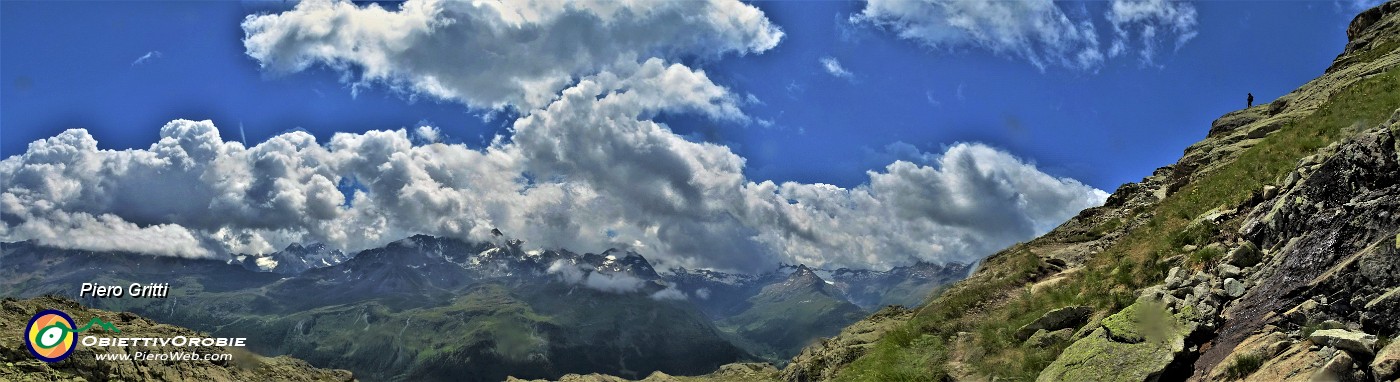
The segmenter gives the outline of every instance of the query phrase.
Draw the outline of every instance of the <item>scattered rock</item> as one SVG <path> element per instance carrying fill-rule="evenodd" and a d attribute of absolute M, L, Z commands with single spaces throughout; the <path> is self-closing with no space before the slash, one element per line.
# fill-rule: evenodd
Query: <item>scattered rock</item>
<path fill-rule="evenodd" d="M 1279 188 L 1275 186 L 1271 185 L 1267 185 L 1262 188 L 1262 198 L 1266 200 L 1271 199 L 1278 195 Z"/>
<path fill-rule="evenodd" d="M 1222 298 L 1227 296 L 1226 291 L 1222 288 L 1212 288 L 1210 291 L 1211 296 L 1219 297 L 1223 297 Z"/>
<path fill-rule="evenodd" d="M 1213 278 L 1203 272 L 1199 272 L 1193 274 L 1189 281 L 1191 285 L 1208 284 Z"/>
<path fill-rule="evenodd" d="M 1172 267 L 1169 271 L 1164 283 L 1169 288 L 1174 288 L 1179 287 L 1186 278 L 1185 272 L 1179 267 Z"/>
<path fill-rule="evenodd" d="M 1239 276 L 1243 271 L 1238 267 L 1227 263 L 1228 264 L 1221 264 L 1218 269 L 1220 276 L 1230 278 L 1235 278 Z"/>
<path fill-rule="evenodd" d="M 1262 255 L 1256 246 L 1252 243 L 1246 241 L 1244 244 L 1231 250 L 1226 256 L 1225 263 L 1239 267 L 1248 267 L 1258 264 L 1262 259 Z"/>
<path fill-rule="evenodd" d="M 1289 310 L 1284 313 L 1283 316 L 1288 321 L 1298 325 L 1306 324 L 1317 309 L 1320 304 L 1315 300 L 1309 299 Z"/>
<path fill-rule="evenodd" d="M 1075 328 L 1084 323 L 1093 311 L 1092 307 L 1084 306 L 1069 306 L 1049 311 L 1034 321 L 1018 329 L 1016 333 L 1016 338 L 1021 341 L 1027 340 L 1039 330 L 1045 330 L 1050 331 L 1068 328 Z"/>
<path fill-rule="evenodd" d="M 1070 339 L 1074 332 L 1070 327 L 1053 331 L 1047 331 L 1043 329 L 1037 330 L 1030 338 L 1025 341 L 1025 345 L 1035 348 L 1045 348 L 1050 346 Z"/>
<path fill-rule="evenodd" d="M 1231 298 L 1237 298 L 1245 294 L 1245 287 L 1243 283 L 1236 279 L 1232 278 L 1226 278 L 1223 283 L 1223 287 L 1225 294 Z"/>
<path fill-rule="evenodd" d="M 1319 382 L 1332 382 L 1350 379 L 1352 366 L 1354 365 L 1354 360 L 1347 352 L 1338 351 L 1331 355 L 1331 358 L 1318 370 L 1311 376 L 1310 381 Z"/>
<path fill-rule="evenodd" d="M 732 363 L 721 366 L 719 370 L 706 376 L 718 379 L 751 380 L 770 380 L 777 379 L 779 370 L 771 364 L 767 363 Z"/>
<path fill-rule="evenodd" d="M 1309 340 L 1315 344 L 1326 346 L 1332 346 L 1340 349 L 1359 354 L 1369 358 L 1374 354 L 1374 347 L 1377 341 L 1377 337 L 1369 334 L 1342 329 L 1324 329 L 1315 331 L 1309 336 Z"/>
<path fill-rule="evenodd" d="M 1218 207 L 1208 211 L 1197 217 L 1196 222 L 1207 222 L 1213 224 L 1215 224 L 1227 219 L 1238 212 L 1234 209 L 1226 209 L 1222 207 Z"/>
<path fill-rule="evenodd" d="M 1377 380 L 1391 380 L 1400 376 L 1400 342 L 1393 342 L 1379 351 L 1370 365 Z"/>

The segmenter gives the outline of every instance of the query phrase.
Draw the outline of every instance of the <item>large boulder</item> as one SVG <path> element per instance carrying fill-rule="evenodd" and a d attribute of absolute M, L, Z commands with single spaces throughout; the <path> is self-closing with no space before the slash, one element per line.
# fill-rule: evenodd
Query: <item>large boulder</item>
<path fill-rule="evenodd" d="M 1298 325 L 1303 325 L 1310 321 L 1319 308 L 1320 304 L 1315 300 L 1309 299 L 1283 313 L 1282 317 L 1291 322 Z"/>
<path fill-rule="evenodd" d="M 1232 278 L 1226 278 L 1223 283 L 1223 287 L 1225 294 L 1231 298 L 1237 298 L 1245 294 L 1245 285 L 1239 280 Z"/>
<path fill-rule="evenodd" d="M 1208 138 L 1216 137 L 1230 132 L 1241 127 L 1255 122 L 1264 117 L 1262 108 L 1248 108 L 1225 114 L 1211 123 L 1211 127 L 1207 135 Z"/>
<path fill-rule="evenodd" d="M 1061 342 L 1068 341 L 1074 333 L 1074 330 L 1070 328 L 1066 328 L 1053 331 L 1039 330 L 1024 342 L 1026 345 L 1034 348 L 1046 348 Z"/>
<path fill-rule="evenodd" d="M 1269 331 L 1251 336 L 1243 341 L 1225 358 L 1226 361 L 1216 365 L 1208 375 L 1207 381 L 1222 381 L 1229 380 L 1231 376 L 1236 377 L 1245 377 L 1258 369 L 1251 370 L 1247 367 L 1241 365 L 1247 365 L 1252 362 L 1259 362 L 1261 367 L 1264 362 L 1272 360 L 1286 349 L 1294 345 L 1285 334 L 1277 331 Z"/>
<path fill-rule="evenodd" d="M 1195 324 L 1174 315 L 1159 302 L 1141 299 L 1132 305 L 1104 320 L 1103 326 L 1067 347 L 1036 379 L 1041 382 L 1058 381 L 1144 381 L 1158 379 L 1168 366 L 1185 348 L 1185 338 L 1196 328 Z"/>
<path fill-rule="evenodd" d="M 1061 329 L 1072 328 L 1076 328 L 1086 322 L 1093 309 L 1087 306 L 1067 306 L 1061 308 L 1052 310 L 1046 313 L 1034 321 L 1019 328 L 1015 334 L 1017 339 L 1021 341 L 1027 340 L 1039 330 L 1054 331 Z"/>
<path fill-rule="evenodd" d="M 1312 375 L 1310 380 L 1319 382 L 1342 381 L 1351 379 L 1351 373 L 1355 360 L 1346 352 L 1335 352 L 1329 360 L 1318 370 Z"/>
<path fill-rule="evenodd" d="M 1390 380 L 1394 379 L 1400 375 L 1400 342 L 1392 342 L 1377 353 L 1370 365 L 1377 380 Z"/>
<path fill-rule="evenodd" d="M 1326 329 L 1314 331 L 1308 338 L 1312 343 L 1323 346 L 1330 346 L 1356 354 L 1363 355 L 1368 358 L 1374 355 L 1374 348 L 1377 341 L 1377 337 L 1369 334 L 1343 329 Z"/>
<path fill-rule="evenodd" d="M 1231 250 L 1227 255 L 1225 261 L 1231 265 L 1242 268 L 1252 266 L 1259 263 L 1262 259 L 1262 254 L 1256 246 L 1250 242 L 1245 242 L 1244 244 Z"/>

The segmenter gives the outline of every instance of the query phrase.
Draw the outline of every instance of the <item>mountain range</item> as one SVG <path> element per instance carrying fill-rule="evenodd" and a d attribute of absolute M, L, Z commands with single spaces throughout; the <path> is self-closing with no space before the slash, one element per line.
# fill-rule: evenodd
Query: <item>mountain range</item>
<path fill-rule="evenodd" d="M 23 242 L 0 245 L 0 285 L 8 297 L 65 296 L 92 307 L 135 312 L 160 321 L 221 335 L 250 337 L 250 349 L 261 354 L 295 356 L 319 367 L 346 369 L 365 380 L 500 380 L 507 377 L 556 378 L 568 373 L 601 373 L 636 378 L 658 371 L 675 374 L 700 374 L 737 361 L 783 362 L 809 343 L 833 334 L 882 305 L 920 300 L 939 286 L 966 276 L 968 266 L 921 263 L 884 271 L 840 269 L 825 270 L 786 265 L 757 275 L 677 268 L 659 272 L 639 253 L 615 249 L 581 254 L 565 250 L 525 250 L 524 243 L 499 236 L 492 241 L 477 242 L 418 235 L 350 255 L 318 244 L 294 244 L 281 251 L 263 255 L 236 254 L 225 259 L 187 259 L 132 253 L 65 250 Z M 76 285 L 85 284 L 171 283 L 169 299 L 79 298 Z"/>

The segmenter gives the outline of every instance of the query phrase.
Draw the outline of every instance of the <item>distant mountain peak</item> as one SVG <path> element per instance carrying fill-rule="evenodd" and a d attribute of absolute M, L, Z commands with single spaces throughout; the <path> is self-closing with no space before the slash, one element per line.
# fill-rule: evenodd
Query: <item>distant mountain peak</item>
<path fill-rule="evenodd" d="M 783 290 L 788 290 L 809 289 L 820 292 L 825 293 L 826 286 L 829 282 L 820 277 L 815 271 L 803 265 L 798 265 L 795 271 L 789 275 L 781 284 Z"/>

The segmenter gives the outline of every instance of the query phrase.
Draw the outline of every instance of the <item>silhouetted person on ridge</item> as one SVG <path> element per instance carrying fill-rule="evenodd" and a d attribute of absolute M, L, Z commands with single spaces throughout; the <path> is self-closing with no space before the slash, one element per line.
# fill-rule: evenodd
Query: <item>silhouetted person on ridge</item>
<path fill-rule="evenodd" d="M 1252 107 L 1252 103 L 1254 99 L 1252 93 L 1248 93 L 1247 100 L 1247 107 Z"/>

